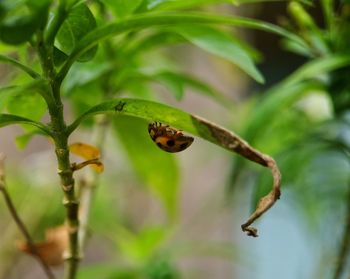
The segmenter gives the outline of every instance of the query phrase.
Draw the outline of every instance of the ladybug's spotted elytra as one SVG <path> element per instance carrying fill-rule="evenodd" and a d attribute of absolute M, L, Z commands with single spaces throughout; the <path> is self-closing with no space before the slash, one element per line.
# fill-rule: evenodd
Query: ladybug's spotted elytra
<path fill-rule="evenodd" d="M 153 122 L 155 123 L 150 123 L 148 127 L 148 131 L 150 135 L 152 140 L 156 143 L 158 147 L 167 152 L 173 153 L 182 151 L 189 147 L 193 142 L 195 138 L 188 136 L 184 135 L 182 132 L 171 127 L 158 122 Z"/>

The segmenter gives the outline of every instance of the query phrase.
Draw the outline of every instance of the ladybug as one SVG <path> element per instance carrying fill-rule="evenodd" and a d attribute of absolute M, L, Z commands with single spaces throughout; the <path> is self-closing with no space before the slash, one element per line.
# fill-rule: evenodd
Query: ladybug
<path fill-rule="evenodd" d="M 156 143 L 158 147 L 167 152 L 173 153 L 182 151 L 189 147 L 193 143 L 194 139 L 193 137 L 187 136 L 180 131 L 173 128 L 168 125 L 164 125 L 158 122 L 153 122 L 155 123 L 150 123 L 148 127 L 148 131 L 152 140 Z"/>

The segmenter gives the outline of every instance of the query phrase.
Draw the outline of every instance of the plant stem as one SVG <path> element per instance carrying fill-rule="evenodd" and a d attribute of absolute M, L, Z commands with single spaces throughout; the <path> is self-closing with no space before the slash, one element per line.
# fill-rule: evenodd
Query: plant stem
<path fill-rule="evenodd" d="M 5 179 L 4 162 L 4 157 L 1 153 L 0 156 L 0 190 L 2 193 L 4 197 L 5 202 L 8 208 L 13 219 L 17 225 L 20 231 L 23 235 L 24 236 L 29 247 L 34 256 L 36 257 L 43 269 L 46 274 L 47 278 L 51 279 L 55 279 L 55 277 L 49 266 L 46 263 L 40 256 L 37 251 L 34 242 L 31 237 L 25 225 L 19 216 L 10 196 L 8 192 L 7 192 Z"/>
<path fill-rule="evenodd" d="M 347 202 L 346 223 L 344 230 L 342 240 L 340 244 L 338 257 L 337 258 L 337 263 L 334 274 L 333 279 L 338 279 L 342 278 L 343 273 L 346 266 L 347 258 L 350 248 L 350 189 L 349 187 L 348 194 Z"/>
<path fill-rule="evenodd" d="M 76 197 L 74 184 L 73 173 L 69 156 L 68 139 L 67 127 L 64 118 L 63 105 L 60 93 L 61 81 L 57 81 L 56 76 L 56 72 L 53 63 L 53 45 L 47 45 L 44 41 L 43 33 L 40 31 L 37 35 L 38 39 L 37 48 L 44 76 L 47 80 L 49 84 L 50 96 L 53 102 L 47 104 L 51 121 L 51 133 L 55 146 L 55 150 L 58 166 L 58 174 L 60 177 L 61 185 L 64 195 L 63 203 L 66 209 L 66 215 L 65 222 L 67 226 L 68 234 L 68 246 L 64 256 L 65 262 L 65 270 L 64 279 L 74 279 L 76 276 L 80 259 L 78 238 L 79 224 L 78 215 L 79 203 Z"/>

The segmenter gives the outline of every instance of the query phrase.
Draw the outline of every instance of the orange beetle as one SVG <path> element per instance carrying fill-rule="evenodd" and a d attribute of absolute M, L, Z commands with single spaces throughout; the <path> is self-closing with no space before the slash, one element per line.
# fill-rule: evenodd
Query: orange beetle
<path fill-rule="evenodd" d="M 193 143 L 194 139 L 193 137 L 187 136 L 180 131 L 173 128 L 168 125 L 164 125 L 158 122 L 153 122 L 155 123 L 150 123 L 148 127 L 148 131 L 150 135 L 152 140 L 156 143 L 158 147 L 167 152 L 173 153 L 182 151 L 189 147 Z"/>

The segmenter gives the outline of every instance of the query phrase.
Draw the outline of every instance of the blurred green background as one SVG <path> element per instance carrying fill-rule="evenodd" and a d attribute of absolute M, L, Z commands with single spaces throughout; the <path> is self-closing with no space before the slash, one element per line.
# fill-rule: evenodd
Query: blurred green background
<path fill-rule="evenodd" d="M 346 1 L 316 1 L 303 5 L 298 2 L 272 2 L 234 6 L 226 4 L 204 6 L 204 10 L 250 16 L 279 24 L 303 38 L 307 44 L 303 48 L 273 35 L 259 31 L 240 31 L 242 36 L 260 52 L 252 51 L 267 82 L 262 85 L 256 83 L 230 63 L 172 37 L 165 29 L 154 33 L 153 38 L 178 42 L 161 48 L 146 44 L 149 33 L 133 34 L 105 43 L 92 61 L 74 66 L 63 87 L 67 118 L 71 119 L 108 96 L 112 90 L 120 96 L 134 96 L 166 103 L 203 117 L 237 132 L 253 146 L 275 158 L 282 171 L 282 197 L 271 210 L 258 221 L 259 237 L 254 239 L 242 233 L 240 226 L 253 210 L 258 200 L 271 189 L 271 180 L 268 171 L 198 138 L 189 149 L 177 154 L 167 154 L 156 147 L 149 137 L 146 122 L 137 119 L 124 117 L 116 120 L 98 118 L 86 121 L 83 128 L 74 134 L 71 141 L 93 144 L 99 139 L 105 170 L 99 177 L 91 211 L 87 247 L 79 278 L 153 279 L 200 278 L 285 279 L 306 278 L 349 278 L 350 272 L 346 235 L 350 234 L 349 161 L 350 44 L 349 33 L 350 4 Z M 36 240 L 43 240 L 45 229 L 61 225 L 64 219 L 52 143 L 42 136 L 31 139 L 32 131 L 17 127 L 0 128 L 0 151 L 6 152 L 8 189 L 18 207 L 18 211 Z M 0 278 L 41 278 L 42 273 L 35 259 L 16 250 L 16 242 L 21 237 L 4 204 L 0 198 Z M 46 119 L 45 107 L 40 98 L 19 94 L 6 110 L 13 112 L 28 112 L 32 118 Z M 0 65 L 1 83 L 6 85 L 9 80 L 20 82 L 26 78 L 18 75 L 8 65 Z M 93 180 L 97 177 L 87 168 L 77 174 L 76 181 Z M 19 48 L 17 55 L 31 61 L 30 50 Z M 113 68 L 122 69 L 116 74 L 111 74 L 111 66 L 105 58 L 113 53 Z M 333 277 L 341 259 L 345 260 L 341 277 Z M 101 121 L 109 121 L 109 129 L 96 128 Z M 141 55 L 129 56 L 138 48 L 143 48 Z M 1 52 L 8 52 L 8 46 L 1 44 Z M 54 267 L 55 273 L 62 274 L 62 267 Z M 109 1 L 100 1 L 108 7 L 114 7 Z M 120 47 L 120 52 L 112 52 L 115 46 Z M 204 80 L 209 86 L 195 81 Z"/>

